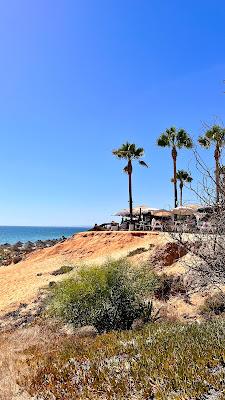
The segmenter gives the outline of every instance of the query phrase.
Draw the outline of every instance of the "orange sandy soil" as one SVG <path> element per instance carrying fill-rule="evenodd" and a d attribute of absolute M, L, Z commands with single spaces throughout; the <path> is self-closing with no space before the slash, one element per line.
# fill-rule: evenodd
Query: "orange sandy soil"
<path fill-rule="evenodd" d="M 165 234 L 149 232 L 110 232 L 84 232 L 76 235 L 69 239 L 50 248 L 39 250 L 29 255 L 27 259 L 17 264 L 8 266 L 4 266 L 0 268 L 0 285 L 1 289 L 0 304 L 0 314 L 16 309 L 20 303 L 30 303 L 36 298 L 40 289 L 47 286 L 50 281 L 56 281 L 64 278 L 66 275 L 52 276 L 52 272 L 63 265 L 80 266 L 82 263 L 101 262 L 112 256 L 117 258 L 126 256 L 130 251 L 140 247 L 148 248 L 150 244 L 159 245 L 165 243 L 168 239 Z M 37 277 L 38 273 L 43 275 Z"/>

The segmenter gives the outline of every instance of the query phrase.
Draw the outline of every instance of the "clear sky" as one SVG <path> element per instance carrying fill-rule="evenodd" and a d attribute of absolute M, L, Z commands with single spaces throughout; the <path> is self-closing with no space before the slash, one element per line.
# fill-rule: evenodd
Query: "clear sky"
<path fill-rule="evenodd" d="M 172 165 L 169 150 L 157 148 L 155 144 L 157 136 L 166 128 L 172 125 L 183 127 L 195 138 L 202 132 L 202 122 L 212 122 L 216 117 L 225 122 L 225 48 L 225 2 L 220 0 L 66 0 L 1 0 L 0 5 L 0 119 L 1 147 L 0 168 L 1 172 L 0 225 L 84 225 L 112 220 L 111 214 L 117 210 L 128 206 L 127 177 L 122 171 L 124 163 L 112 157 L 111 151 L 127 140 L 145 148 L 145 161 L 151 165 L 149 169 L 134 166 L 134 204 L 146 204 L 156 207 L 167 207 L 173 204 L 173 188 L 171 183 Z M 192 152 L 180 151 L 177 167 L 187 169 L 191 164 Z M 207 160 L 211 159 L 212 153 L 204 151 L 202 156 Z M 184 196 L 187 201 L 191 195 L 186 191 Z"/>

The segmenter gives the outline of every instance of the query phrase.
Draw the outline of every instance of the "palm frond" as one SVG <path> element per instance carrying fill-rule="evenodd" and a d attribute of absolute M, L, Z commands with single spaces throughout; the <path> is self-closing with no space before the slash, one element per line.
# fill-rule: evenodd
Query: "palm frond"
<path fill-rule="evenodd" d="M 185 181 L 188 183 L 191 183 L 193 180 L 194 179 L 190 176 L 189 175 Z"/>
<path fill-rule="evenodd" d="M 133 158 L 136 158 L 137 159 L 143 156 L 144 154 L 144 149 L 142 148 L 136 148 L 136 146 L 133 150 Z"/>
<path fill-rule="evenodd" d="M 203 147 L 208 149 L 210 146 L 211 142 L 209 138 L 205 136 L 199 136 L 198 141 L 199 144 Z"/>
<path fill-rule="evenodd" d="M 147 162 L 146 164 L 143 160 L 140 160 L 139 163 L 140 165 L 148 168 Z"/>
<path fill-rule="evenodd" d="M 123 172 L 127 174 L 128 174 L 128 165 L 127 165 L 123 168 Z"/>
<path fill-rule="evenodd" d="M 211 128 L 206 131 L 204 137 L 206 137 L 209 141 L 216 142 L 220 146 L 224 146 L 225 142 L 225 129 L 223 128 L 219 125 L 213 125 Z"/>
<path fill-rule="evenodd" d="M 163 133 L 162 133 L 158 139 L 157 141 L 157 145 L 161 147 L 169 147 L 171 146 L 170 139 L 168 135 L 169 134 Z"/>
<path fill-rule="evenodd" d="M 193 147 L 193 143 L 191 138 L 188 134 L 184 129 L 179 129 L 176 135 L 176 144 L 178 148 L 185 148 L 189 149 Z"/>

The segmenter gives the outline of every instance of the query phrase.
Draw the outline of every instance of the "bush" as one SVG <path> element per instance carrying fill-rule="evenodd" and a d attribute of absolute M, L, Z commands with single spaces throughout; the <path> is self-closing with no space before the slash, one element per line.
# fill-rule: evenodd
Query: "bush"
<path fill-rule="evenodd" d="M 201 308 L 201 313 L 204 314 L 212 314 L 219 315 L 225 312 L 225 294 L 221 292 L 217 293 L 215 293 L 215 294 L 207 298 Z"/>
<path fill-rule="evenodd" d="M 57 276 L 58 275 L 65 274 L 70 272 L 74 269 L 73 268 L 72 266 L 63 266 L 58 269 L 52 272 L 51 275 Z"/>
<path fill-rule="evenodd" d="M 78 273 L 77 278 L 70 278 L 59 284 L 53 290 L 53 296 L 49 310 L 51 315 L 57 316 L 61 317 L 64 321 L 72 323 L 77 327 L 85 325 L 93 325 L 100 332 L 106 332 L 115 329 L 115 330 L 130 329 L 134 320 L 143 317 L 146 322 L 152 319 L 152 305 L 143 301 L 143 296 L 147 293 L 152 293 L 155 287 L 157 280 L 154 274 L 143 269 L 137 270 L 133 270 L 125 259 L 118 261 L 110 261 L 101 266 L 94 266 L 81 269 Z"/>
<path fill-rule="evenodd" d="M 180 276 L 175 276 L 163 274 L 159 277 L 158 285 L 156 288 L 154 292 L 155 297 L 160 300 L 167 300 L 172 296 L 179 294 L 186 294 L 186 289 L 183 282 L 183 278 Z"/>
<path fill-rule="evenodd" d="M 143 247 L 139 247 L 141 248 L 138 248 L 129 252 L 127 256 L 130 257 L 140 254 L 144 253 L 142 252 L 146 252 L 149 250 Z"/>

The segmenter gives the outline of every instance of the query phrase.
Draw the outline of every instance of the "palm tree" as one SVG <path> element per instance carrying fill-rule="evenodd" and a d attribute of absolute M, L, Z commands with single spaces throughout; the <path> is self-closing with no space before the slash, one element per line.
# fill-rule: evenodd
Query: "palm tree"
<path fill-rule="evenodd" d="M 212 143 L 215 147 L 214 151 L 215 165 L 215 170 L 216 192 L 216 200 L 217 204 L 219 202 L 220 192 L 220 161 L 221 151 L 225 144 L 225 129 L 218 125 L 213 125 L 211 128 L 206 131 L 204 135 L 199 137 L 198 140 L 199 144 L 203 147 L 207 149 L 211 147 Z"/>
<path fill-rule="evenodd" d="M 112 152 L 117 158 L 122 159 L 126 159 L 128 164 L 124 167 L 123 171 L 128 174 L 129 194 L 129 201 L 130 217 L 131 223 L 133 220 L 133 210 L 132 189 L 132 174 L 133 168 L 132 164 L 133 160 L 139 160 L 139 164 L 142 166 L 148 167 L 148 166 L 144 161 L 139 159 L 144 155 L 144 150 L 145 149 L 136 147 L 136 146 L 137 145 L 126 142 L 125 144 L 122 144 L 122 146 Z"/>
<path fill-rule="evenodd" d="M 175 126 L 170 128 L 166 129 L 166 131 L 160 135 L 160 136 L 157 141 L 157 145 L 161 147 L 169 147 L 172 149 L 171 153 L 173 161 L 173 172 L 174 194 L 174 207 L 178 207 L 177 185 L 177 149 L 179 149 L 184 148 L 189 149 L 193 147 L 193 144 L 191 139 L 187 132 L 183 129 L 181 129 L 177 130 Z"/>
<path fill-rule="evenodd" d="M 180 192 L 180 206 L 182 206 L 182 199 L 184 183 L 191 183 L 193 179 L 189 173 L 187 171 L 183 170 L 178 170 L 176 174 L 176 178 L 180 183 L 179 182 Z M 173 182 L 173 179 L 172 180 Z"/>

